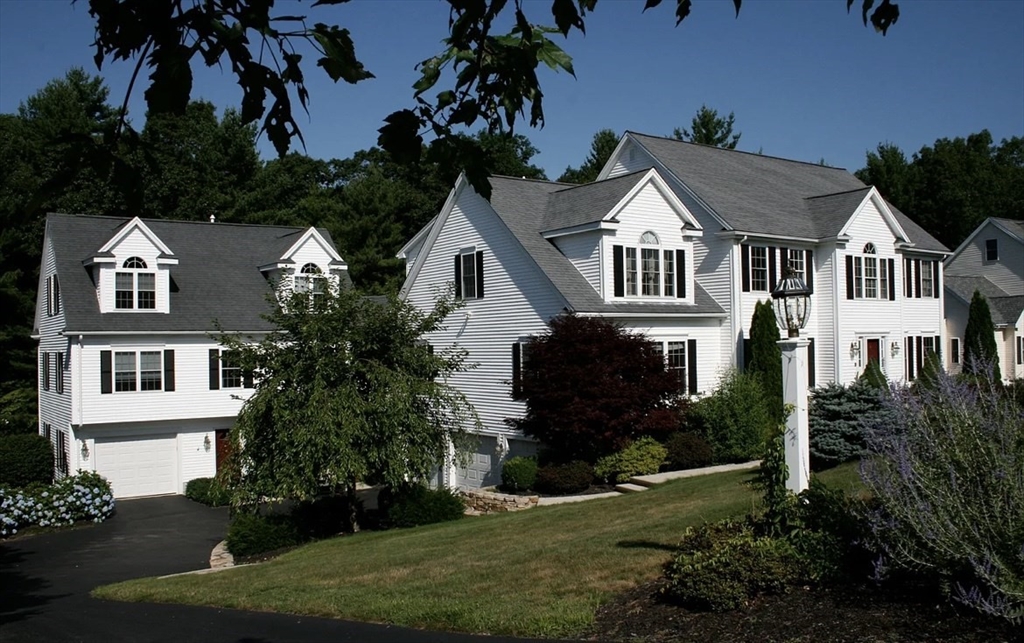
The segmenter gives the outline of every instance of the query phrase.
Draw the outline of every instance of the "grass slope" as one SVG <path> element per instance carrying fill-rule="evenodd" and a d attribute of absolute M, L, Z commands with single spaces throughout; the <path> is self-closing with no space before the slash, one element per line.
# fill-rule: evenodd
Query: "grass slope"
<path fill-rule="evenodd" d="M 486 516 L 419 528 L 343 536 L 302 547 L 269 562 L 214 574 L 135 580 L 99 588 L 92 593 L 99 598 L 134 601 L 171 602 L 341 618 L 435 629 L 526 636 L 569 636 L 580 633 L 592 624 L 596 608 L 615 594 L 657 577 L 685 527 L 742 514 L 755 505 L 758 496 L 744 483 L 752 478 L 751 472 L 736 472 L 675 481 L 642 493 L 569 505 L 542 507 L 523 512 Z M 856 469 L 848 465 L 824 474 L 824 481 L 847 489 L 855 485 Z"/>

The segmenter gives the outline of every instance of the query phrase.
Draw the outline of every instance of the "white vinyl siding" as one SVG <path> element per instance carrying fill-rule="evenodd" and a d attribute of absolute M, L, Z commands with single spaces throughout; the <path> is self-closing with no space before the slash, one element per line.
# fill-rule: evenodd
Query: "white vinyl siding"
<path fill-rule="evenodd" d="M 1013 238 L 991 222 L 986 222 L 983 227 L 965 247 L 960 250 L 960 254 L 950 258 L 945 267 L 945 274 L 961 276 L 983 275 L 1011 296 L 1024 295 L 1024 243 Z M 995 239 L 998 247 L 998 258 L 995 262 L 985 260 L 987 239 Z"/>
<path fill-rule="evenodd" d="M 65 312 L 62 306 L 51 315 L 47 314 L 45 286 L 47 280 L 56 274 L 56 262 L 51 241 L 45 239 L 40 270 L 40 292 L 37 300 L 39 307 L 37 311 L 39 342 L 36 357 L 38 368 L 42 371 L 42 355 L 47 354 L 49 386 L 45 391 L 42 385 L 42 372 L 39 373 L 38 399 L 39 431 L 42 435 L 44 423 L 51 427 L 50 438 L 56 452 L 62 433 L 67 435 L 67 469 L 74 472 L 78 467 L 78 451 L 74 446 L 74 436 L 71 431 L 73 390 L 77 384 L 73 376 L 76 356 L 72 342 L 60 334 L 65 329 Z M 62 393 L 57 388 L 58 368 L 63 382 Z"/>

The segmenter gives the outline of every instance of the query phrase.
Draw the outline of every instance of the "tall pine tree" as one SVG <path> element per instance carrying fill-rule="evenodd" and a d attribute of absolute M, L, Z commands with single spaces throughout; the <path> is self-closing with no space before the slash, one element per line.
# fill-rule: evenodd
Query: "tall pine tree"
<path fill-rule="evenodd" d="M 995 380 L 1001 379 L 997 349 L 994 333 L 994 327 L 988 302 L 982 294 L 976 290 L 972 298 L 969 310 L 969 315 L 964 337 L 964 351 L 963 370 L 968 373 L 979 375 L 985 374 L 991 363 L 992 375 Z"/>
<path fill-rule="evenodd" d="M 771 415 L 780 422 L 784 421 L 781 351 L 777 343 L 780 339 L 778 324 L 770 301 L 757 302 L 752 318 L 750 333 L 750 344 L 751 356 L 748 371 L 756 374 L 760 379 L 771 408 Z"/>

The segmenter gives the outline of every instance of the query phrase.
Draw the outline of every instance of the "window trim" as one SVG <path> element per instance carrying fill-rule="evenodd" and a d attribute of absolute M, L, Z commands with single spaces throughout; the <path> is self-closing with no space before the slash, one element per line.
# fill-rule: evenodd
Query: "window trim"
<path fill-rule="evenodd" d="M 895 301 L 895 267 L 895 263 L 893 259 L 881 256 L 877 252 L 877 248 L 873 242 L 867 242 L 860 254 L 847 254 L 847 298 L 855 300 L 888 301 Z"/>
<path fill-rule="evenodd" d="M 961 342 L 959 337 L 950 337 L 950 356 L 951 364 L 961 364 L 961 359 L 960 344 Z"/>
<path fill-rule="evenodd" d="M 137 256 L 131 256 L 122 263 L 121 267 L 114 271 L 114 310 L 118 312 L 126 312 L 131 311 L 148 312 L 157 310 L 157 287 L 156 272 L 149 270 L 145 260 Z M 131 278 L 131 289 L 123 288 L 118 282 L 121 277 Z M 140 282 L 142 277 L 152 278 L 152 289 L 148 288 L 143 289 Z M 124 298 L 119 296 L 123 293 L 131 293 L 131 301 L 126 303 L 131 305 L 122 305 Z M 143 293 L 152 295 L 144 299 L 148 305 L 143 306 Z"/>
<path fill-rule="evenodd" d="M 101 394 L 118 394 L 172 392 L 175 390 L 174 375 L 174 350 L 154 347 L 123 350 L 112 349 L 100 351 L 100 366 Z M 118 374 L 128 374 L 128 369 L 118 369 L 117 355 L 133 355 L 131 386 L 127 386 L 128 378 L 122 378 L 122 383 L 118 383 Z M 157 355 L 160 367 L 143 370 L 143 354 Z M 159 378 L 159 387 L 152 387 L 157 378 Z"/>
<path fill-rule="evenodd" d="M 456 299 L 461 300 L 476 300 L 484 298 L 484 250 L 478 250 L 475 246 L 461 249 L 454 257 L 454 269 L 453 273 Z M 465 286 L 467 285 L 464 267 L 467 261 L 472 262 L 472 278 L 469 284 L 473 286 L 473 294 L 467 294 Z"/>
<path fill-rule="evenodd" d="M 49 352 L 43 351 L 41 354 L 41 358 L 42 364 L 41 369 L 42 391 L 50 391 L 50 365 Z"/>
<path fill-rule="evenodd" d="M 760 246 L 750 245 L 749 268 L 750 292 L 768 292 L 769 276 L 769 255 L 767 246 Z M 764 284 L 763 288 L 758 286 L 758 272 L 763 271 L 763 280 Z M 755 266 L 755 262 L 763 259 L 763 266 Z M 757 251 L 761 251 L 764 254 L 762 258 L 757 257 Z"/>
<path fill-rule="evenodd" d="M 921 284 L 920 298 L 935 298 L 936 295 L 935 290 L 936 285 L 934 280 L 935 260 L 923 259 L 920 262 Z"/>
<path fill-rule="evenodd" d="M 682 374 L 677 376 L 680 382 L 680 394 L 691 396 L 699 394 L 698 384 L 699 370 L 698 372 L 696 339 L 689 337 L 677 337 L 661 339 L 649 339 L 652 343 L 658 347 L 664 361 L 666 370 L 681 370 Z M 684 367 L 670 366 L 669 357 L 669 344 L 682 344 Z"/>
<path fill-rule="evenodd" d="M 990 238 L 985 240 L 984 259 L 985 262 L 996 262 L 999 260 L 998 253 L 998 238 Z"/>
<path fill-rule="evenodd" d="M 218 348 L 209 348 L 208 353 L 209 377 L 209 390 L 250 390 L 255 388 L 253 372 L 245 371 L 239 364 L 240 386 L 225 386 L 224 361 L 224 355 L 233 352 Z M 236 367 L 229 366 L 227 369 L 232 370 Z"/>
<path fill-rule="evenodd" d="M 55 359 L 54 358 L 55 374 L 55 392 L 58 394 L 64 394 L 64 362 L 65 354 L 62 352 L 54 353 Z"/>

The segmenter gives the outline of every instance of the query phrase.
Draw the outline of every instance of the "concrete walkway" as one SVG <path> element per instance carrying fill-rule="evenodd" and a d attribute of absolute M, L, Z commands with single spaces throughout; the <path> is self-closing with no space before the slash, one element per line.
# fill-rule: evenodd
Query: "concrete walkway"
<path fill-rule="evenodd" d="M 628 482 L 616 485 L 617 491 L 596 494 L 573 496 L 541 497 L 538 502 L 538 506 L 558 505 L 619 496 L 625 493 L 634 493 L 644 491 L 651 487 L 673 480 L 727 472 L 754 469 L 761 465 L 759 460 L 745 463 L 720 465 L 688 470 L 672 471 L 649 475 L 632 477 Z"/>

